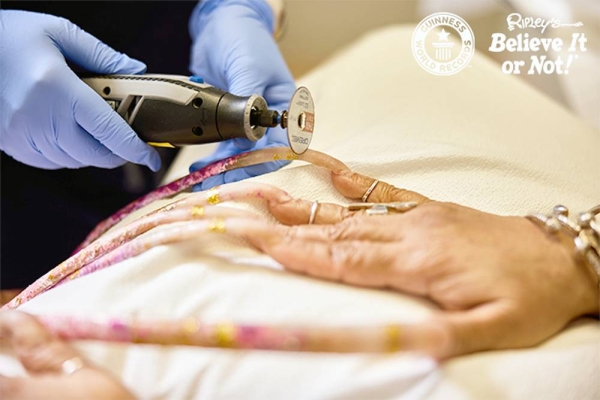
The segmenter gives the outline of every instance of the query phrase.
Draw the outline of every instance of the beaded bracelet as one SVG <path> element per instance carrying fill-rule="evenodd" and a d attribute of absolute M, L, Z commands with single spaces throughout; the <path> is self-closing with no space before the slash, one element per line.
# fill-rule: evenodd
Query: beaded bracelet
<path fill-rule="evenodd" d="M 596 219 L 600 216 L 600 205 L 594 206 L 589 210 L 579 214 L 576 223 L 569 220 L 569 211 L 566 206 L 558 205 L 553 208 L 552 214 L 548 215 L 537 213 L 531 213 L 525 217 L 539 225 L 545 228 L 548 233 L 555 234 L 562 230 L 569 234 L 573 238 L 575 247 L 575 257 L 585 260 L 593 267 L 599 278 L 599 289 L 600 287 L 600 225 Z"/>

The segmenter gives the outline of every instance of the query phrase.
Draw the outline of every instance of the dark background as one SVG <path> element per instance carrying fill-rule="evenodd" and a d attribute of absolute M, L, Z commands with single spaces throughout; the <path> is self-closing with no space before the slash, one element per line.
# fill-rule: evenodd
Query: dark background
<path fill-rule="evenodd" d="M 84 168 L 76 170 L 65 169 L 52 171 L 33 168 L 20 163 L 0 152 L 0 239 L 0 285 L 2 289 L 23 288 L 68 257 L 72 251 L 95 225 L 121 207 L 154 187 L 176 154 L 174 150 L 160 149 L 164 167 L 156 175 L 146 168 L 132 165 L 111 170 Z M 26 1 L 1 1 L 1 9 L 16 9 L 46 13 L 66 18 L 117 50 L 147 63 L 149 73 L 159 73 L 187 75 L 191 45 L 187 23 L 197 1 L 107 1 L 101 2 L 51 1 L 42 2 Z M 135 176 L 135 185 L 126 185 L 125 173 L 131 176 Z M 76 66 L 72 67 L 78 72 L 83 72 Z"/>

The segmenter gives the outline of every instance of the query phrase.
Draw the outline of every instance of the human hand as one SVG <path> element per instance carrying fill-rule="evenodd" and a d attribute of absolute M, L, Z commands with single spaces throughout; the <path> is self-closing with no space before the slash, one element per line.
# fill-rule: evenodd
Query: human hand
<path fill-rule="evenodd" d="M 66 360 L 83 360 L 76 350 L 47 331 L 33 316 L 18 311 L 2 311 L 0 315 L 0 338 L 2 345 L 11 347 L 28 373 L 28 377 L 10 377 L 0 376 L 0 391 L 3 399 L 111 399 L 131 399 L 135 398 L 118 381 L 107 373 L 86 363 L 84 367 L 69 374 L 62 371 Z"/>
<path fill-rule="evenodd" d="M 422 351 L 440 359 L 478 351 L 532 346 L 559 332 L 570 321 L 582 315 L 598 313 L 598 279 L 592 267 L 573 258 L 573 241 L 563 236 L 560 241 L 551 237 L 525 218 L 497 216 L 454 204 L 434 202 L 418 194 L 380 182 L 368 199 L 373 202 L 398 202 L 415 201 L 420 204 L 409 212 L 379 216 L 367 216 L 362 212 L 351 212 L 337 204 L 319 203 L 313 225 L 307 225 L 312 202 L 297 199 L 271 205 L 270 210 L 279 221 L 290 226 L 279 225 L 262 235 L 248 235 L 248 240 L 290 270 L 319 278 L 360 286 L 391 289 L 429 298 L 440 307 L 440 311 L 402 333 L 407 348 Z M 358 174 L 332 174 L 333 183 L 341 194 L 358 200 L 374 180 Z"/>
<path fill-rule="evenodd" d="M 271 9 L 264 0 L 208 0 L 200 3 L 195 9 L 190 21 L 190 30 L 194 41 L 192 51 L 190 68 L 193 73 L 204 78 L 206 82 L 236 95 L 245 96 L 256 94 L 263 96 L 271 108 L 281 111 L 287 108 L 295 89 L 294 81 L 273 38 L 273 17 Z M 215 161 L 250 150 L 288 145 L 286 132 L 280 128 L 269 128 L 263 138 L 255 143 L 245 139 L 235 139 L 221 143 L 215 153 L 194 163 L 190 168 L 191 173 Z M 287 164 L 287 161 L 279 161 L 227 172 L 208 179 L 195 187 L 195 190 L 205 190 L 220 184 L 233 182 L 273 171 Z"/>
<path fill-rule="evenodd" d="M 0 98 L 0 148 L 15 159 L 29 165 L 45 169 L 74 168 L 89 166 L 112 168 L 122 165 L 127 161 L 145 165 L 155 171 L 159 169 L 161 161 L 157 152 L 141 140 L 127 123 L 96 93 L 81 80 L 67 65 L 65 57 L 91 72 L 102 74 L 130 74 L 143 73 L 146 68 L 144 64 L 112 49 L 65 19 L 43 14 L 22 11 L 0 10 L 0 86 L 2 90 Z"/>

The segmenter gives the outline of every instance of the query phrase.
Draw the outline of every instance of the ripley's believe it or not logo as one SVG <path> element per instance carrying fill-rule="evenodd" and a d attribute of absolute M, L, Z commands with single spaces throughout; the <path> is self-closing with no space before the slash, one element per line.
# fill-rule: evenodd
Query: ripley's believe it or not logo
<path fill-rule="evenodd" d="M 450 13 L 442 12 L 430 15 L 422 20 L 415 29 L 412 38 L 412 51 L 416 60 L 423 69 L 435 75 L 454 75 L 466 67 L 472 58 L 475 50 L 474 34 L 469 25 L 460 17 Z"/>

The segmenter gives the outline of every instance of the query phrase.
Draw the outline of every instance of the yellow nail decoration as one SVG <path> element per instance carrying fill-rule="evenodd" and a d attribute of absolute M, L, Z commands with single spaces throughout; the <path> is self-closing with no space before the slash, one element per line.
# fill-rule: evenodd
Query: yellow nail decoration
<path fill-rule="evenodd" d="M 219 347 L 230 347 L 234 344 L 236 333 L 236 328 L 231 324 L 220 324 L 215 326 L 215 336 L 216 342 Z"/>
<path fill-rule="evenodd" d="M 78 270 L 74 272 L 67 278 L 70 280 L 76 279 L 80 274 L 81 272 L 81 270 Z"/>
<path fill-rule="evenodd" d="M 387 342 L 387 350 L 390 352 L 395 352 L 400 350 L 401 346 L 401 328 L 397 325 L 390 325 L 385 327 L 385 330 Z"/>
<path fill-rule="evenodd" d="M 220 233 L 224 233 L 226 230 L 225 226 L 225 222 L 223 218 L 214 218 L 208 226 L 208 230 L 212 232 Z"/>
<path fill-rule="evenodd" d="M 280 155 L 276 153 L 273 157 L 273 160 L 276 161 L 281 160 L 281 156 Z"/>
<path fill-rule="evenodd" d="M 193 206 L 191 209 L 191 213 L 192 217 L 199 218 L 203 217 L 205 214 L 205 208 L 202 206 Z"/>
<path fill-rule="evenodd" d="M 288 152 L 286 156 L 286 159 L 289 160 L 294 160 L 298 159 L 298 155 L 292 152 Z"/>
<path fill-rule="evenodd" d="M 219 191 L 217 187 L 212 187 L 207 193 L 207 197 L 206 199 L 209 204 L 214 205 L 219 203 L 220 202 L 219 195 Z"/>

